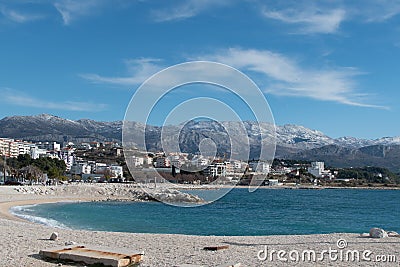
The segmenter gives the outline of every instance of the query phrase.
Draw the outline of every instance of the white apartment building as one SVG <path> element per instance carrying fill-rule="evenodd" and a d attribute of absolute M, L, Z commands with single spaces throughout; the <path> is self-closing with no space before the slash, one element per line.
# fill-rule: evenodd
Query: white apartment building
<path fill-rule="evenodd" d="M 313 175 L 317 177 L 322 177 L 322 174 L 324 170 L 324 162 L 312 162 L 311 165 L 311 167 L 308 167 L 308 172 Z"/>
<path fill-rule="evenodd" d="M 107 164 L 105 163 L 97 163 L 95 164 L 95 168 L 94 172 L 98 174 L 102 174 L 105 173 L 108 168 Z"/>
<path fill-rule="evenodd" d="M 169 159 L 166 157 L 158 157 L 154 163 L 155 163 L 155 167 L 160 168 L 166 168 L 171 167 L 171 163 Z"/>
<path fill-rule="evenodd" d="M 37 159 L 42 156 L 46 156 L 48 151 L 44 149 L 39 148 L 35 145 L 30 148 L 30 155 L 32 159 Z"/>
<path fill-rule="evenodd" d="M 218 177 L 222 176 L 225 177 L 227 173 L 227 170 L 225 162 L 224 163 L 220 162 L 214 162 L 214 163 L 209 165 L 208 167 L 203 170 L 203 173 L 205 176 Z"/>
<path fill-rule="evenodd" d="M 271 170 L 271 165 L 265 162 L 253 161 L 252 160 L 249 164 L 250 171 L 255 172 L 253 173 L 268 174 Z"/>
<path fill-rule="evenodd" d="M 330 171 L 331 170 L 325 170 L 324 167 L 324 162 L 312 162 L 310 167 L 308 168 L 308 172 L 313 175 L 319 178 L 326 177 L 331 178 L 333 177 Z"/>
<path fill-rule="evenodd" d="M 60 144 L 56 142 L 38 142 L 36 144 L 38 148 L 50 151 L 60 151 L 61 149 L 61 144 Z"/>
<path fill-rule="evenodd" d="M 202 156 L 196 156 L 198 155 L 194 156 L 192 160 L 189 162 L 193 165 L 198 167 L 202 167 L 203 165 L 203 167 L 208 166 L 210 162 L 209 159 Z"/>
<path fill-rule="evenodd" d="M 92 169 L 90 165 L 86 162 L 76 162 L 71 166 L 70 173 L 73 174 L 81 175 L 84 174 L 90 174 Z"/>
<path fill-rule="evenodd" d="M 146 163 L 148 165 L 152 165 L 153 163 L 153 158 L 149 156 L 145 156 L 144 159 L 144 163 Z"/>
<path fill-rule="evenodd" d="M 138 167 L 143 166 L 145 159 L 143 157 L 133 156 L 132 157 L 130 160 L 131 162 L 129 163 L 133 165 L 130 166 Z"/>
<path fill-rule="evenodd" d="M 34 145 L 31 143 L 20 141 L 22 142 L 18 142 L 19 155 L 30 154 L 31 149 Z"/>
<path fill-rule="evenodd" d="M 111 170 L 112 177 L 121 178 L 123 177 L 123 167 L 118 165 L 111 165 L 110 168 L 110 172 Z"/>
<path fill-rule="evenodd" d="M 91 143 L 81 143 L 76 146 L 78 149 L 82 149 L 89 150 L 92 148 L 90 144 Z"/>
<path fill-rule="evenodd" d="M 0 138 L 0 154 L 2 155 L 6 155 L 6 157 L 18 157 L 18 155 L 29 154 L 30 154 L 31 147 L 34 146 L 33 144 L 25 141 L 20 140 L 16 140 L 8 138 Z"/>
<path fill-rule="evenodd" d="M 17 157 L 19 154 L 19 150 L 18 145 L 15 141 L 14 139 L 4 138 L 0 138 L 0 152 L 1 154 L 6 156 L 7 157 Z"/>
<path fill-rule="evenodd" d="M 75 160 L 74 157 L 74 153 L 75 149 L 74 148 L 70 148 L 66 147 L 68 148 L 63 148 L 60 153 L 60 156 L 63 161 L 64 159 L 64 161 L 66 165 L 66 170 L 69 171 L 70 171 L 73 164 Z"/>

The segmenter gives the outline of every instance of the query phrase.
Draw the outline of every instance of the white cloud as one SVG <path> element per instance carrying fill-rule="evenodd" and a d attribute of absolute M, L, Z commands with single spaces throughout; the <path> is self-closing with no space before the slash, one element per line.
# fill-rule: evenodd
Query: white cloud
<path fill-rule="evenodd" d="M 236 49 L 232 48 L 219 53 L 203 56 L 199 59 L 208 60 L 213 60 L 230 65 L 244 71 L 250 72 L 256 75 L 264 84 L 265 92 L 277 95 L 281 95 L 305 97 L 326 101 L 331 101 L 349 105 L 366 107 L 381 108 L 387 108 L 382 106 L 366 103 L 368 95 L 357 93 L 356 88 L 355 76 L 362 74 L 354 68 L 318 69 L 303 68 L 299 63 L 283 55 L 266 50 L 252 50 Z"/>
<path fill-rule="evenodd" d="M 96 83 L 105 83 L 119 85 L 128 86 L 137 85 L 142 83 L 146 80 L 152 75 L 164 68 L 159 65 L 161 59 L 145 58 L 140 59 L 132 59 L 125 62 L 129 75 L 124 77 L 117 77 L 103 76 L 96 74 L 81 74 L 80 76 L 85 79 L 91 82 Z"/>
<path fill-rule="evenodd" d="M 65 25 L 69 25 L 71 22 L 79 17 L 85 16 L 92 15 L 98 7 L 102 6 L 105 2 L 102 0 L 83 0 L 85 1 L 77 0 L 60 0 L 56 2 L 55 1 L 54 6 L 61 15 Z"/>
<path fill-rule="evenodd" d="M 276 95 L 280 95 L 312 98 L 317 100 L 330 101 L 348 105 L 357 106 L 386 109 L 386 107 L 368 103 L 370 95 L 357 92 L 356 83 L 356 76 L 363 74 L 355 68 L 347 67 L 325 69 L 307 68 L 301 66 L 298 62 L 283 55 L 266 50 L 243 49 L 231 48 L 212 54 L 193 58 L 190 60 L 211 60 L 229 65 L 254 75 L 260 82 L 263 86 L 264 92 Z M 83 74 L 82 77 L 94 83 L 104 83 L 128 86 L 141 84 L 154 74 L 162 69 L 159 59 L 150 59 L 140 59 L 130 60 L 126 62 L 130 75 L 125 77 L 113 77 L 101 76 L 97 74 Z M 179 83 L 179 77 L 164 75 L 161 84 L 154 82 L 153 87 L 162 86 Z M 210 70 L 209 74 L 211 78 L 225 75 Z"/>
<path fill-rule="evenodd" d="M 28 14 L 22 13 L 12 9 L 2 6 L 1 8 L 0 6 L 0 13 L 5 17 L 10 20 L 14 22 L 21 23 L 23 23 L 40 19 L 42 18 L 42 16 L 34 14 Z"/>
<path fill-rule="evenodd" d="M 197 15 L 202 12 L 214 7 L 223 6 L 234 1 L 220 0 L 217 1 L 213 0 L 187 0 L 181 5 L 179 5 L 169 8 L 160 9 L 151 11 L 151 14 L 155 21 L 160 22 L 177 20 L 181 20 L 193 17 Z"/>
<path fill-rule="evenodd" d="M 377 23 L 386 21 L 400 14 L 400 2 L 397 0 L 364 0 L 361 4 L 348 1 L 332 1 L 328 0 L 312 1 L 288 1 L 278 2 L 266 2 L 262 3 L 269 8 L 262 8 L 262 15 L 267 18 L 276 20 L 284 23 L 293 25 L 296 29 L 296 33 L 305 34 L 329 34 L 336 33 L 340 28 L 341 24 L 345 21 L 353 21 L 373 23 Z"/>
<path fill-rule="evenodd" d="M 297 9 L 287 9 L 275 11 L 265 9 L 262 14 L 267 18 L 272 19 L 278 20 L 285 23 L 290 24 L 296 24 L 300 26 L 300 33 L 325 33 L 325 34 L 337 32 L 341 23 L 346 17 L 346 10 L 339 8 L 328 10 L 322 10 L 314 8 L 299 8 Z"/>
<path fill-rule="evenodd" d="M 390 19 L 400 14 L 400 2 L 397 0 L 366 0 L 361 7 L 355 8 L 352 10 L 355 16 L 363 17 L 367 22 L 382 22 Z"/>
<path fill-rule="evenodd" d="M 42 108 L 52 109 L 74 111 L 98 111 L 105 110 L 108 105 L 100 103 L 83 102 L 69 101 L 57 102 L 51 101 L 47 101 L 33 97 L 15 90 L 8 88 L 4 88 L 0 90 L 2 95 L 2 99 L 0 101 L 14 105 L 28 107 L 39 108 L 44 109 Z"/>

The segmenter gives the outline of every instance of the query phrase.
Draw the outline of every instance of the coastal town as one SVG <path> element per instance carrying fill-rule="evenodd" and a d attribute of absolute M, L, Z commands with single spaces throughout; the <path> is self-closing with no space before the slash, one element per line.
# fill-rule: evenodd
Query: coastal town
<path fill-rule="evenodd" d="M 29 184 L 55 184 L 67 182 L 83 182 L 87 183 L 100 182 L 123 183 L 121 182 L 159 183 L 165 181 L 173 183 L 192 184 L 249 185 L 253 178 L 261 180 L 259 184 L 266 186 L 297 186 L 302 184 L 317 185 L 353 186 L 362 185 L 366 182 L 374 184 L 395 185 L 399 182 L 398 177 L 382 168 L 376 168 L 366 167 L 360 170 L 356 168 L 345 169 L 341 168 L 326 169 L 324 161 L 300 161 L 276 159 L 272 162 L 263 162 L 256 160 L 249 161 L 228 159 L 221 157 L 214 158 L 177 152 L 171 153 L 141 151 L 137 149 L 131 150 L 125 156 L 120 142 L 100 142 L 96 141 L 76 143 L 66 141 L 62 143 L 45 141 L 41 142 L 32 142 L 7 138 L 0 138 L 0 152 L 2 163 L 0 174 L 0 180 L 2 184 L 18 185 Z M 58 164 L 58 168 L 46 165 L 49 159 Z M 368 176 L 360 178 L 360 171 L 367 172 Z"/>

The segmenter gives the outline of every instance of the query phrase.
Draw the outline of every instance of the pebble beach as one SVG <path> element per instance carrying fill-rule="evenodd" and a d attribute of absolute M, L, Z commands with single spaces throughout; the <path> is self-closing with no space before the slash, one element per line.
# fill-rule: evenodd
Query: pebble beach
<path fill-rule="evenodd" d="M 65 185 L 56 187 L 0 187 L 0 266 L 86 266 L 82 264 L 50 261 L 46 261 L 39 256 L 40 250 L 63 246 L 67 243 L 72 243 L 111 248 L 122 248 L 134 251 L 144 251 L 143 261 L 138 266 L 285 266 L 289 265 L 304 266 L 326 265 L 333 266 L 400 266 L 400 238 L 395 236 L 383 238 L 372 238 L 360 236 L 360 233 L 340 233 L 309 235 L 259 236 L 199 236 L 164 234 L 143 234 L 76 230 L 55 228 L 26 221 L 13 215 L 10 211 L 10 207 L 23 205 L 67 201 L 84 201 L 127 200 L 142 201 L 140 193 L 135 193 L 138 189 L 123 185 L 80 185 L 70 186 Z M 228 246 L 227 248 L 215 251 L 203 250 L 208 246 Z M 361 255 L 360 259 L 347 257 L 349 250 L 356 251 Z M 304 257 L 309 251 L 314 251 L 316 255 L 315 260 Z M 53 241 L 48 239 L 54 231 L 58 233 L 58 239 Z M 323 251 L 329 251 L 334 252 L 329 255 Z"/>

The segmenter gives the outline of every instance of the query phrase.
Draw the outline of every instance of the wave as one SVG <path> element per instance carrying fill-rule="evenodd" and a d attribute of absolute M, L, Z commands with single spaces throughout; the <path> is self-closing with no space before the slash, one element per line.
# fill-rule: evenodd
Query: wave
<path fill-rule="evenodd" d="M 25 211 L 29 212 L 31 212 L 34 210 L 30 208 L 32 208 L 38 205 L 39 204 L 31 204 L 31 205 L 15 206 L 11 207 L 10 210 L 12 214 L 16 213 L 27 212 Z"/>
<path fill-rule="evenodd" d="M 37 206 L 37 204 L 32 205 L 16 206 L 15 206 L 10 209 L 11 214 L 12 214 L 18 217 L 32 222 L 56 228 L 65 229 L 69 229 L 69 228 L 60 222 L 56 220 L 48 218 L 26 214 L 26 212 L 31 212 L 33 211 L 32 207 Z"/>

